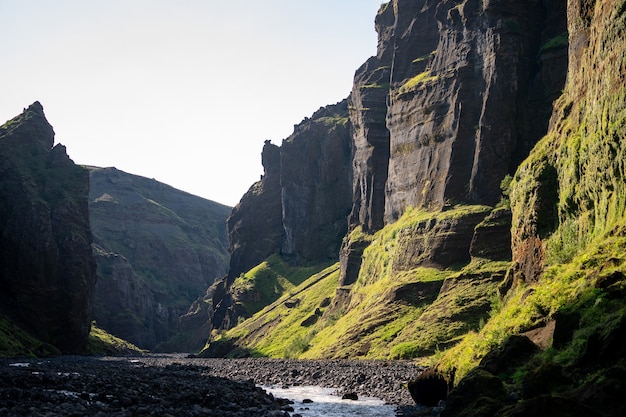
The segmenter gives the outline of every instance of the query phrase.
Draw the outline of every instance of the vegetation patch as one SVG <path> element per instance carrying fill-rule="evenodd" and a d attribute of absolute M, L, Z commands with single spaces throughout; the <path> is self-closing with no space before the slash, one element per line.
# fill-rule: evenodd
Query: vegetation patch
<path fill-rule="evenodd" d="M 338 288 L 339 265 L 333 265 L 285 291 L 283 295 L 234 328 L 215 338 L 213 343 L 232 343 L 239 348 L 232 351 L 235 356 L 244 353 L 274 357 L 313 358 L 338 358 L 342 357 L 388 359 L 406 359 L 435 354 L 458 342 L 466 332 L 476 331 L 483 325 L 493 305 L 493 294 L 510 263 L 476 260 L 470 264 L 444 270 L 430 267 L 417 267 L 407 270 L 399 270 L 393 267 L 397 251 L 405 250 L 397 243 L 401 230 L 414 228 L 425 221 L 449 220 L 476 214 L 487 215 L 492 209 L 486 206 L 458 206 L 444 212 L 427 212 L 409 208 L 399 220 L 373 235 L 366 234 L 358 227 L 348 236 L 351 241 L 363 240 L 371 243 L 364 253 L 361 272 L 356 283 L 350 287 Z M 260 276 L 267 273 L 267 266 L 261 265 L 248 273 L 252 276 Z M 343 302 L 338 294 L 348 295 Z M 277 286 L 279 280 L 268 280 Z"/>
<path fill-rule="evenodd" d="M 269 304 L 250 318 L 244 321 L 234 328 L 215 338 L 215 342 L 230 340 L 236 342 L 237 346 L 248 351 L 254 351 L 255 355 L 275 357 L 298 357 L 309 349 L 312 339 L 322 324 L 320 319 L 311 326 L 301 325 L 309 317 L 322 315 L 325 308 L 333 297 L 339 277 L 339 267 L 337 263 L 327 268 L 303 281 L 298 287 L 293 287 L 280 298 Z"/>
<path fill-rule="evenodd" d="M 540 52 L 544 52 L 549 50 L 558 48 L 565 47 L 569 44 L 569 36 L 567 31 L 566 31 L 546 41 L 540 48 Z"/>
<path fill-rule="evenodd" d="M 146 353 L 146 351 L 141 349 L 134 345 L 124 340 L 110 334 L 97 326 L 95 322 L 92 324 L 87 347 L 87 353 L 93 355 L 105 355 Z"/>
<path fill-rule="evenodd" d="M 231 292 L 236 301 L 244 308 L 249 315 L 252 315 L 280 298 L 283 294 L 291 292 L 296 287 L 310 277 L 328 266 L 328 264 L 321 264 L 304 267 L 293 267 L 289 265 L 278 255 L 272 255 L 268 259 L 246 273 L 236 279 L 231 288 Z"/>
<path fill-rule="evenodd" d="M 493 306 L 502 306 L 493 309 L 490 318 L 481 330 L 470 332 L 461 343 L 443 354 L 440 363 L 442 369 L 457 368 L 457 377 L 461 377 L 471 370 L 491 350 L 501 345 L 506 338 L 540 326 L 559 312 L 568 311 L 578 311 L 582 316 L 581 327 L 575 334 L 572 343 L 560 351 L 551 350 L 549 354 L 555 356 L 558 361 L 565 364 L 573 364 L 580 356 L 589 334 L 593 333 L 613 322 L 625 312 L 626 305 L 623 298 L 610 299 L 609 292 L 620 290 L 619 286 L 625 284 L 623 279 L 618 279 L 615 283 L 618 287 L 608 291 L 597 288 L 597 284 L 603 277 L 620 275 L 626 273 L 626 238 L 623 234 L 608 237 L 589 245 L 589 249 L 578 254 L 569 263 L 554 265 L 547 270 L 539 283 L 531 286 L 519 284 L 503 299 L 494 302 Z"/>
<path fill-rule="evenodd" d="M 436 81 L 439 77 L 436 75 L 432 75 L 431 70 L 427 68 L 427 70 L 413 77 L 405 82 L 398 90 L 398 95 L 400 95 L 413 91 L 422 85 L 426 83 Z"/>
<path fill-rule="evenodd" d="M 30 335 L 6 317 L 0 317 L 0 357 L 42 357 L 60 355 L 60 351 L 50 344 L 44 343 Z"/>

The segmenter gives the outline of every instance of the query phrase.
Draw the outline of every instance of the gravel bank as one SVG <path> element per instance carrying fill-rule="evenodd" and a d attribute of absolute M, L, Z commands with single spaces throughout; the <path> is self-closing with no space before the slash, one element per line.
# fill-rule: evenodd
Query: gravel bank
<path fill-rule="evenodd" d="M 317 385 L 337 389 L 339 394 L 350 393 L 381 398 L 391 404 L 405 406 L 413 403 L 404 384 L 420 370 L 408 362 L 382 361 L 306 361 L 267 359 L 235 359 L 231 360 L 191 358 L 173 355 L 148 355 L 139 357 L 69 357 L 21 360 L 0 359 L 0 416 L 205 416 L 289 416 L 290 407 L 284 400 L 276 399 L 254 385 Z"/>

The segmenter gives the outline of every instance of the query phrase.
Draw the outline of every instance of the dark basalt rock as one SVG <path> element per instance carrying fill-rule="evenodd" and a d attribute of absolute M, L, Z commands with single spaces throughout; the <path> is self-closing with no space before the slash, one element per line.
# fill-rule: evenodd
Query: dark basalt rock
<path fill-rule="evenodd" d="M 472 258 L 484 258 L 494 260 L 511 260 L 512 255 L 511 250 L 511 223 L 512 221 L 510 209 L 495 209 L 480 223 L 476 226 L 470 246 L 470 254 Z"/>
<path fill-rule="evenodd" d="M 566 377 L 563 367 L 555 363 L 547 362 L 532 370 L 525 376 L 522 384 L 523 388 L 523 397 L 528 398 L 537 397 L 543 395 L 548 395 L 559 386 L 564 386 L 572 383 L 571 379 Z"/>
<path fill-rule="evenodd" d="M 429 407 L 437 406 L 439 402 L 445 400 L 448 394 L 449 384 L 448 380 L 443 375 L 432 368 L 424 370 L 417 378 L 408 382 L 408 389 L 415 403 L 418 404 Z"/>
<path fill-rule="evenodd" d="M 500 374 L 526 361 L 540 350 L 528 337 L 519 335 L 513 335 L 508 338 L 500 347 L 489 352 L 480 362 L 480 367 L 493 374 Z"/>
<path fill-rule="evenodd" d="M 237 277 L 263 261 L 270 255 L 278 253 L 295 265 L 316 262 L 324 262 L 337 259 L 340 246 L 347 229 L 347 216 L 351 208 L 350 180 L 351 146 L 347 99 L 339 103 L 322 108 L 294 128 L 294 132 L 279 147 L 266 140 L 262 155 L 264 174 L 260 181 L 254 184 L 233 210 L 227 222 L 231 256 L 230 269 L 223 285 L 224 291 L 216 291 L 213 298 L 213 328 L 228 328 L 237 322 L 236 317 L 247 314 L 240 309 L 228 290 Z"/>
<path fill-rule="evenodd" d="M 284 236 L 284 231 L 282 225 L 282 211 L 280 178 L 281 174 L 280 155 L 280 148 L 266 140 L 262 153 L 262 162 L 264 169 L 264 176 L 247 191 L 233 210 L 227 221 L 227 228 L 230 244 L 229 251 L 231 255 L 228 277 L 231 282 L 242 273 L 247 271 L 261 262 L 271 254 L 279 252 Z"/>
<path fill-rule="evenodd" d="M 491 417 L 507 403 L 507 393 L 502 381 L 497 377 L 486 371 L 480 368 L 476 368 L 465 376 L 460 382 L 450 393 L 447 398 L 445 407 L 441 415 L 443 417 L 471 416 L 478 417 Z"/>
<path fill-rule="evenodd" d="M 0 243 L 0 311 L 39 339 L 55 346 L 63 353 L 80 353 L 84 351 L 90 329 L 94 287 L 96 279 L 95 264 L 91 251 L 91 237 L 87 202 L 89 187 L 88 171 L 74 164 L 61 144 L 54 145 L 54 133 L 44 114 L 41 104 L 36 102 L 20 115 L 0 127 Z"/>

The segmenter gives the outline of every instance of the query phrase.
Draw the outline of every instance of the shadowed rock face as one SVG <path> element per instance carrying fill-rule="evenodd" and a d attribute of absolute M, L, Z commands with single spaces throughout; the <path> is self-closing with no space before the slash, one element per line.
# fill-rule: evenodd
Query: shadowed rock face
<path fill-rule="evenodd" d="M 92 256 L 87 199 L 89 187 L 88 171 L 74 164 L 66 153 L 65 147 L 59 144 L 54 146 L 54 132 L 44 115 L 42 106 L 37 102 L 0 128 L 0 232 L 0 311 L 38 338 L 57 347 L 64 353 L 79 353 L 84 350 L 90 329 L 94 286 L 96 281 L 95 264 Z"/>
<path fill-rule="evenodd" d="M 278 253 L 291 258 L 297 263 L 336 259 L 342 239 L 347 229 L 347 217 L 351 204 L 350 181 L 351 144 L 346 101 L 322 108 L 294 128 L 294 132 L 279 147 L 266 141 L 262 154 L 264 174 L 261 180 L 253 185 L 234 209 L 228 220 L 228 231 L 231 244 L 231 261 L 229 277 L 233 279 L 260 263 L 271 254 Z"/>
<path fill-rule="evenodd" d="M 337 258 L 342 239 L 347 230 L 347 218 L 351 205 L 351 142 L 347 99 L 339 103 L 322 108 L 294 128 L 294 132 L 279 147 L 266 140 L 262 154 L 264 176 L 249 189 L 232 212 L 227 223 L 230 242 L 231 259 L 228 277 L 216 286 L 212 301 L 215 309 L 212 314 L 214 327 L 228 328 L 240 313 L 228 290 L 233 281 L 240 275 L 263 261 L 272 254 L 279 253 L 296 264 L 327 261 Z"/>
<path fill-rule="evenodd" d="M 187 348 L 181 338 L 177 344 L 164 344 L 179 331 L 179 317 L 186 312 L 190 304 L 205 292 L 207 287 L 226 273 L 228 259 L 226 229 L 226 219 L 231 208 L 181 191 L 152 179 L 129 174 L 114 168 L 92 168 L 90 172 L 91 187 L 89 204 L 94 242 L 94 252 L 98 266 L 98 281 L 95 295 L 94 318 L 102 328 L 143 348 L 167 350 L 179 350 Z"/>

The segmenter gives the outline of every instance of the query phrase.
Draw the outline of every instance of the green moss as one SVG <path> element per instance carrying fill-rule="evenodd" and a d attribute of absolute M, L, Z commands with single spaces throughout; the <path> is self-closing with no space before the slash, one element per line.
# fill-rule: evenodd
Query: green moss
<path fill-rule="evenodd" d="M 303 321 L 312 315 L 316 315 L 316 309 L 322 309 L 323 300 L 332 299 L 338 280 L 338 263 L 312 276 L 274 302 L 268 305 L 252 317 L 220 337 L 237 341 L 238 345 L 247 349 L 256 351 L 259 355 L 274 357 L 291 357 L 298 356 L 307 350 L 313 337 L 321 326 L 320 321 L 311 326 L 302 326 Z"/>
<path fill-rule="evenodd" d="M 364 252 L 361 272 L 356 284 L 348 288 L 338 288 L 338 265 L 312 276 L 235 328 L 222 335 L 221 340 L 234 342 L 245 351 L 265 356 L 310 358 L 353 357 L 388 359 L 432 355 L 458 342 L 461 336 L 480 327 L 488 317 L 493 303 L 493 294 L 509 263 L 478 260 L 468 265 L 445 270 L 421 267 L 408 270 L 394 268 L 395 260 L 404 249 L 397 239 L 403 230 L 412 229 L 425 222 L 453 219 L 478 213 L 487 215 L 492 208 L 484 206 L 458 206 L 443 212 L 427 212 L 409 208 L 399 220 L 373 235 L 366 234 L 357 226 L 347 237 L 352 242 L 368 242 L 369 246 Z M 400 298 L 396 292 L 412 285 L 422 285 L 427 292 L 421 298 Z M 447 289 L 444 293 L 438 293 L 445 280 Z"/>
<path fill-rule="evenodd" d="M 278 299 L 284 294 L 290 292 L 308 278 L 312 275 L 327 267 L 329 264 L 321 264 L 304 267 L 293 267 L 289 265 L 278 255 L 273 255 L 265 261 L 236 279 L 231 288 L 232 293 L 237 302 L 241 304 L 248 314 L 252 315 Z"/>
<path fill-rule="evenodd" d="M 381 89 L 388 90 L 390 86 L 389 83 L 372 83 L 368 84 L 364 84 L 359 86 L 360 89 Z"/>
<path fill-rule="evenodd" d="M 110 334 L 104 330 L 100 328 L 93 322 L 91 328 L 87 348 L 87 354 L 98 355 L 126 354 L 133 353 L 145 353 L 145 351 L 126 341 Z"/>
<path fill-rule="evenodd" d="M 0 357 L 40 357 L 60 355 L 61 352 L 56 348 L 33 337 L 6 317 L 0 317 Z"/>
<path fill-rule="evenodd" d="M 323 123 L 327 126 L 333 126 L 337 125 L 342 126 L 346 126 L 349 120 L 349 118 L 346 114 L 346 116 L 338 115 L 333 115 L 335 116 L 331 116 L 325 117 L 323 119 Z"/>
<path fill-rule="evenodd" d="M 569 41 L 568 32 L 564 32 L 546 41 L 540 48 L 540 52 L 544 52 L 553 49 L 564 47 L 568 45 Z"/>
<path fill-rule="evenodd" d="M 480 331 L 470 332 L 459 345 L 446 352 L 441 359 L 440 366 L 445 369 L 457 368 L 457 376 L 461 377 L 478 364 L 481 358 L 492 349 L 500 345 L 508 336 L 526 331 L 544 323 L 546 319 L 563 310 L 579 311 L 583 314 L 582 327 L 577 333 L 572 344 L 556 355 L 561 363 L 572 364 L 581 354 L 582 348 L 590 334 L 607 326 L 626 312 L 624 299 L 617 299 L 607 303 L 606 293 L 595 288 L 595 283 L 600 277 L 617 272 L 626 273 L 626 236 L 620 234 L 607 237 L 597 241 L 586 250 L 575 256 L 570 263 L 551 266 L 545 273 L 540 282 L 532 286 L 518 285 L 509 293 L 501 308 L 491 318 Z"/>
<path fill-rule="evenodd" d="M 427 70 L 413 77 L 405 82 L 397 91 L 398 95 L 401 95 L 413 91 L 423 84 L 430 82 L 436 81 L 439 77 L 436 75 L 432 75 L 430 69 Z"/>

